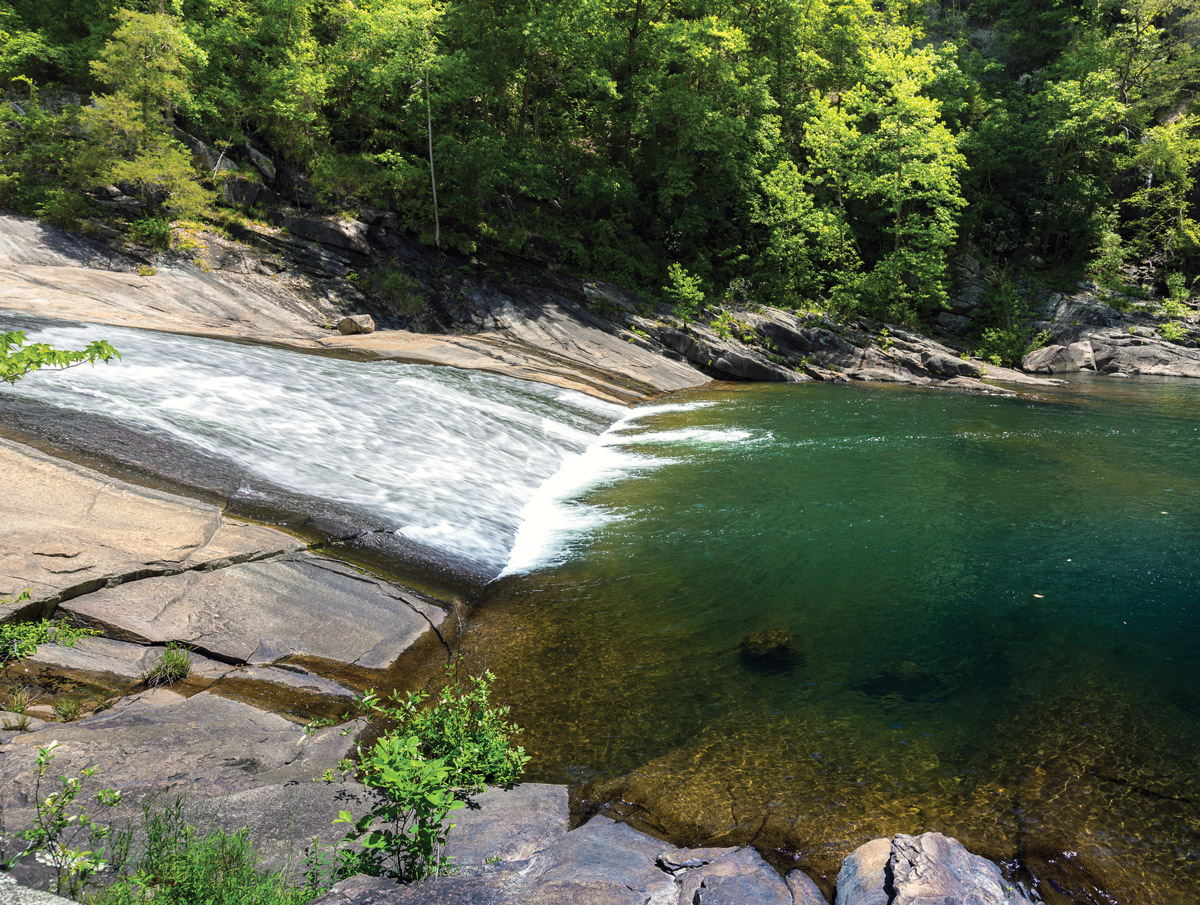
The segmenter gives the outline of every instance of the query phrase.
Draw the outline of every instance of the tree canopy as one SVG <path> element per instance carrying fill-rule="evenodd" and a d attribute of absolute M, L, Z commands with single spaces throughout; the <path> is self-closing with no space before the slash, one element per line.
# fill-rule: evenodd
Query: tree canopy
<path fill-rule="evenodd" d="M 1195 0 L 983 0 L 930 6 L 906 0 L 764 0 L 751 4 L 682 0 L 147 0 L 0 0 L 0 83 L 13 103 L 0 115 L 0 203 L 66 220 L 76 213 L 78 193 L 113 183 L 134 186 L 152 213 L 196 217 L 212 202 L 173 131 L 178 124 L 217 143 L 257 142 L 306 175 L 330 206 L 363 200 L 398 212 L 416 236 L 467 252 L 483 246 L 503 248 L 657 293 L 674 265 L 704 294 L 913 322 L 945 305 L 950 257 L 960 249 L 1009 268 L 1086 270 L 1097 261 L 1132 256 L 1191 279 L 1200 269 L 1197 229 L 1198 118 L 1192 111 L 1200 26 Z"/>

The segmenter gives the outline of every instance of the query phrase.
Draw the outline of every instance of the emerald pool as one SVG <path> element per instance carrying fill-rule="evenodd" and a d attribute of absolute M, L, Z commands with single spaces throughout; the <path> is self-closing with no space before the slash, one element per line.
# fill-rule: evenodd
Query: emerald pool
<path fill-rule="evenodd" d="M 599 441 L 612 461 L 543 504 L 553 525 L 524 564 L 494 582 L 459 643 L 472 662 L 498 674 L 497 697 L 512 703 L 533 760 L 530 779 L 575 784 L 580 809 L 608 812 L 686 844 L 754 844 L 780 867 L 801 867 L 829 886 L 841 857 L 871 837 L 939 829 L 1007 867 L 1049 902 L 1200 902 L 1200 385 L 1181 381 L 1092 377 L 1016 399 L 880 387 L 720 385 L 619 425 Z M 741 640 L 772 628 L 792 633 L 796 649 L 791 661 L 749 656 Z"/>

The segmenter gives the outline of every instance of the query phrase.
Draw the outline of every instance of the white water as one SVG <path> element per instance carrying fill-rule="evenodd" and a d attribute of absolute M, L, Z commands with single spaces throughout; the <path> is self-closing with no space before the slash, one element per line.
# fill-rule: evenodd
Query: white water
<path fill-rule="evenodd" d="M 589 532 L 618 516 L 579 502 L 591 489 L 674 462 L 660 448 L 748 441 L 748 433 L 735 430 L 649 430 L 640 422 L 652 416 L 706 407 L 704 402 L 644 406 L 633 411 L 568 390 L 479 372 L 392 362 L 358 362 L 206 339 L 117 328 L 6 320 L 0 328 L 25 330 L 30 340 L 72 349 L 104 337 L 122 352 L 120 362 L 59 372 L 37 372 L 4 391 L 66 408 L 109 416 L 137 430 L 183 442 L 227 460 L 285 489 L 361 507 L 406 537 L 507 575 L 561 564 Z M 639 454 L 622 447 L 652 445 L 659 453 Z"/>
<path fill-rule="evenodd" d="M 498 571 L 507 563 L 523 507 L 566 458 L 580 453 L 627 409 L 566 390 L 478 372 L 391 362 L 357 362 L 205 339 L 107 327 L 24 325 L 29 340 L 78 349 L 94 338 L 107 338 L 122 354 L 121 362 L 32 375 L 5 391 L 72 409 L 107 415 L 143 432 L 182 441 L 224 458 L 284 488 L 362 507 L 410 538 Z"/>

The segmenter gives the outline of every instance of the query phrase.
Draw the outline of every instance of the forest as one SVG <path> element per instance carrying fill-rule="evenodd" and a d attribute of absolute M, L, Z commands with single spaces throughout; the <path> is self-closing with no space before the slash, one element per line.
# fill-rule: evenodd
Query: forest
<path fill-rule="evenodd" d="M 952 260 L 966 252 L 1007 277 L 1119 279 L 1122 265 L 1137 262 L 1177 296 L 1200 272 L 1196 177 L 1200 151 L 1195 112 L 1200 14 L 1191 0 L 949 0 L 923 5 L 904 0 L 554 0 L 0 0 L 0 205 L 68 225 L 86 215 L 91 193 L 111 184 L 133 187 L 144 200 L 143 234 L 170 234 L 170 220 L 211 216 L 224 172 L 202 172 L 179 137 L 181 129 L 220 148 L 251 143 L 309 181 L 317 201 L 335 212 L 364 202 L 397 212 L 420 241 L 468 254 L 491 249 L 605 279 L 684 305 L 703 298 L 868 316 L 895 323 L 921 323 L 946 305 Z"/>

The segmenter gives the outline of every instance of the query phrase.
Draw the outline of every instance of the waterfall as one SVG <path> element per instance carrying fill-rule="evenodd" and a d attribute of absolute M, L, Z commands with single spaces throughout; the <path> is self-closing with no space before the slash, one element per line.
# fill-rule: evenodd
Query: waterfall
<path fill-rule="evenodd" d="M 285 489 L 358 506 L 389 524 L 401 535 L 498 572 L 508 564 L 518 530 L 537 491 L 588 449 L 627 409 L 572 391 L 481 372 L 386 361 L 364 362 L 208 339 L 117 328 L 4 318 L 3 329 L 25 329 L 30 340 L 76 349 L 94 339 L 107 338 L 122 354 L 120 363 L 33 374 L 3 391 L 64 408 L 106 415 L 142 432 L 193 446 L 224 459 Z"/>

